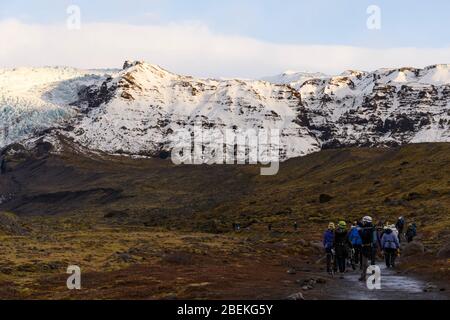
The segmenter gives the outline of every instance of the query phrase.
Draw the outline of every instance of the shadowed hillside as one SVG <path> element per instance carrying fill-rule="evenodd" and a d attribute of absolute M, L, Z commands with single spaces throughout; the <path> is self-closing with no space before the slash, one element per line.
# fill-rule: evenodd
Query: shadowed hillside
<path fill-rule="evenodd" d="M 4 255 L 0 267 L 0 298 L 134 298 L 138 299 L 207 298 L 282 299 L 299 290 L 299 284 L 312 277 L 317 287 L 306 293 L 307 297 L 323 299 L 339 291 L 336 282 L 323 279 L 321 235 L 328 222 L 343 219 L 350 221 L 369 214 L 380 220 L 395 221 L 400 214 L 418 224 L 420 240 L 426 247 L 425 254 L 401 259 L 400 265 L 406 274 L 412 272 L 427 275 L 444 285 L 449 282 L 448 259 L 436 259 L 436 253 L 449 243 L 450 217 L 450 144 L 421 144 L 392 149 L 353 149 L 327 150 L 283 163 L 278 175 L 271 177 L 260 176 L 257 166 L 174 166 L 169 160 L 153 159 L 135 159 L 88 153 L 63 140 L 63 152 L 59 155 L 51 154 L 49 144 L 39 143 L 34 151 L 26 151 L 17 144 L 3 151 L 1 159 L 0 192 L 0 249 Z M 71 264 L 80 265 L 84 271 L 83 290 L 74 294 L 65 289 L 65 268 Z M 232 230 L 232 223 L 238 223 L 243 227 L 239 233 Z M 298 230 L 293 229 L 294 222 L 298 223 Z M 407 300 L 415 296 L 401 296 Z M 424 296 L 432 300 L 433 294 Z"/>
<path fill-rule="evenodd" d="M 53 215 L 87 213 L 100 217 L 122 218 L 120 222 L 143 224 L 150 226 L 168 226 L 172 228 L 216 232 L 227 232 L 234 221 L 244 225 L 265 223 L 286 224 L 295 220 L 303 224 L 316 223 L 323 224 L 341 218 L 352 220 L 367 214 L 393 221 L 400 215 L 415 219 L 419 223 L 441 229 L 450 226 L 450 144 L 420 144 L 391 149 L 350 149 L 328 150 L 282 163 L 279 174 L 271 177 L 259 176 L 259 168 L 250 166 L 174 166 L 169 160 L 149 159 L 136 159 L 80 153 L 67 144 L 62 155 L 49 154 L 41 144 L 34 153 L 19 151 L 4 156 L 0 187 L 4 200 L 0 208 L 21 215 Z"/>

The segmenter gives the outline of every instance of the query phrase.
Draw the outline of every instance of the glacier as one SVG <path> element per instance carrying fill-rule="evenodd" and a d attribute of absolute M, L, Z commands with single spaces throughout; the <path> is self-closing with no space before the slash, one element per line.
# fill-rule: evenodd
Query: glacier
<path fill-rule="evenodd" d="M 258 80 L 239 80 L 201 79 L 172 73 L 156 65 L 137 61 L 125 63 L 123 69 L 85 70 L 63 67 L 0 69 L 0 148 L 16 143 L 57 134 L 67 137 L 87 149 L 115 154 L 125 154 L 135 156 L 154 156 L 171 150 L 174 133 L 182 129 L 191 129 L 195 125 L 218 130 L 277 129 L 281 131 L 281 157 L 285 159 L 302 156 L 326 148 L 357 146 L 377 147 L 426 142 L 450 142 L 450 64 L 432 65 L 423 69 L 411 68 L 380 69 L 372 72 L 349 70 L 335 76 L 322 74 L 289 71 L 279 75 Z"/>

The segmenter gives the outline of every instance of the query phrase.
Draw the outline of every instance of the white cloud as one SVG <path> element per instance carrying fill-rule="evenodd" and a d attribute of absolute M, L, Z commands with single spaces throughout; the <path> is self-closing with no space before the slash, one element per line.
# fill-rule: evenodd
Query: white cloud
<path fill-rule="evenodd" d="M 16 20 L 5 20 L 0 22 L 0 38 L 2 42 L 0 49 L 0 67 L 63 65 L 86 68 L 121 67 L 124 59 L 142 60 L 160 65 L 174 72 L 199 76 L 248 77 L 259 77 L 276 73 L 289 69 L 305 71 L 319 71 L 329 73 L 339 73 L 347 69 L 373 70 L 378 68 L 408 66 L 420 67 L 440 63 L 450 63 L 450 48 L 402 48 L 376 49 L 345 46 L 299 45 L 276 44 L 245 37 L 216 34 L 200 23 L 194 23 L 141 26 L 122 24 L 95 23 L 83 24 L 81 30 L 67 30 L 64 25 L 48 25 L 26 24 Z"/>

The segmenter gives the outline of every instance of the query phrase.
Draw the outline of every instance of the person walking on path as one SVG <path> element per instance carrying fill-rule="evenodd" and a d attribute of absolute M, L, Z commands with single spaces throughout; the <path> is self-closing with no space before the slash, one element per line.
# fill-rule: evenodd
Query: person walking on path
<path fill-rule="evenodd" d="M 404 235 L 405 220 L 403 216 L 400 216 L 395 226 L 398 231 L 399 235 L 399 241 L 401 242 Z"/>
<path fill-rule="evenodd" d="M 336 260 L 339 272 L 344 274 L 346 270 L 346 263 L 348 256 L 349 251 L 351 247 L 351 243 L 349 237 L 347 229 L 347 225 L 345 221 L 340 221 L 336 230 L 335 235 L 334 246 L 336 254 Z"/>
<path fill-rule="evenodd" d="M 407 240 L 408 243 L 412 242 L 417 235 L 417 227 L 415 223 L 410 223 L 406 232 L 406 236 Z"/>
<path fill-rule="evenodd" d="M 323 236 L 323 244 L 326 254 L 326 256 L 327 272 L 331 274 L 335 269 L 335 266 L 333 262 L 332 264 L 333 258 L 334 245 L 335 235 L 335 224 L 331 222 L 330 222 L 328 226 L 328 228 L 325 232 Z"/>
<path fill-rule="evenodd" d="M 385 260 L 387 268 L 395 267 L 395 260 L 397 256 L 397 251 L 399 250 L 400 246 L 399 240 L 398 237 L 394 231 L 395 226 L 387 226 L 383 235 L 381 242 L 382 248 L 385 258 Z"/>
<path fill-rule="evenodd" d="M 367 270 L 369 265 L 369 262 L 372 258 L 374 247 L 373 247 L 376 231 L 373 225 L 373 219 L 369 216 L 365 216 L 362 221 L 362 227 L 359 232 L 362 242 L 362 260 L 361 262 L 362 272 L 361 276 L 359 280 L 362 281 L 366 281 L 367 274 Z"/>
<path fill-rule="evenodd" d="M 359 229 L 360 229 L 357 222 L 355 222 L 352 227 L 350 232 L 349 233 L 349 241 L 351 242 L 354 253 L 353 258 L 354 256 L 354 260 L 353 262 L 355 265 L 360 264 L 361 259 L 362 241 L 362 240 L 359 233 Z"/>

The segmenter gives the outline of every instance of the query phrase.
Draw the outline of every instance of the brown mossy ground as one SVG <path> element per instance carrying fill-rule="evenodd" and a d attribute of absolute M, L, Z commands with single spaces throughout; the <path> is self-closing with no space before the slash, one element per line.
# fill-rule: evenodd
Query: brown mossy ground
<path fill-rule="evenodd" d="M 425 255 L 404 259 L 400 268 L 406 272 L 423 275 L 447 285 L 450 281 L 450 261 L 436 258 L 437 251 L 449 241 L 450 219 L 450 144 L 421 144 L 392 149 L 352 149 L 328 150 L 283 163 L 278 175 L 271 177 L 260 176 L 258 166 L 173 166 L 170 161 L 137 159 L 98 155 L 82 156 L 68 146 L 62 155 L 43 155 L 8 159 L 5 174 L 0 176 L 0 194 L 12 195 L 11 200 L 0 204 L 0 210 L 7 212 L 12 229 L 0 226 L 0 298 L 43 298 L 127 298 L 150 299 L 195 298 L 282 298 L 299 291 L 298 280 L 309 275 L 320 276 L 323 266 L 315 263 L 322 255 L 308 243 L 321 240 L 321 234 L 329 221 L 352 220 L 371 214 L 378 220 L 394 222 L 401 215 L 418 224 L 420 237 L 427 251 Z M 71 292 L 65 288 L 66 269 L 69 264 L 80 265 L 83 273 L 83 291 Z M 239 223 L 243 229 L 238 233 L 232 231 L 232 223 Z M 287 273 L 290 268 L 299 271 L 294 276 Z M 292 228 L 295 221 L 300 228 L 296 231 Z"/>

